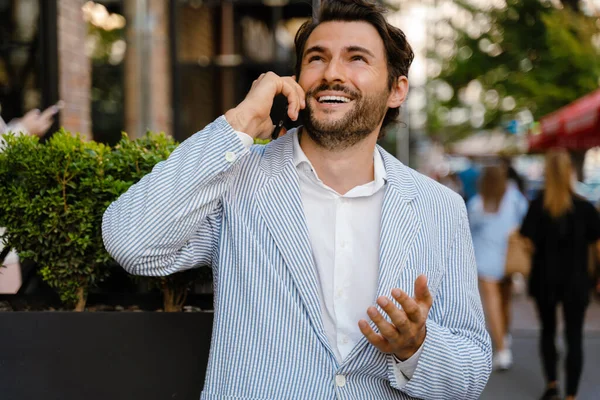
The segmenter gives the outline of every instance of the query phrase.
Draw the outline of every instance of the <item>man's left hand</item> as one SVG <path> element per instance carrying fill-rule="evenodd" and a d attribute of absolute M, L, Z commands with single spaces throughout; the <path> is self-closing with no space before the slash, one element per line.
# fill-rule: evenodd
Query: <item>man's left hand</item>
<path fill-rule="evenodd" d="M 374 332 L 366 320 L 359 320 L 359 328 L 368 341 L 381 351 L 385 353 L 393 353 L 402 361 L 407 360 L 422 346 L 426 336 L 426 320 L 433 301 L 427 285 L 427 278 L 421 274 L 415 281 L 414 288 L 415 298 L 410 298 L 407 293 L 395 287 L 391 293 L 393 298 L 401 305 L 402 309 L 398 308 L 389 298 L 382 296 L 377 299 L 378 305 L 388 314 L 392 323 L 388 322 L 379 312 L 376 307 L 370 307 L 366 312 L 379 329 L 380 334 Z"/>

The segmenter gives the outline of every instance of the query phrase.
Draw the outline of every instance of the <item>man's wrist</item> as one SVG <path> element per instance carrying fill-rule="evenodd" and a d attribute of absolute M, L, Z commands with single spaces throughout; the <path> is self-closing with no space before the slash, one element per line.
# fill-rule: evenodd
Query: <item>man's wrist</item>
<path fill-rule="evenodd" d="M 258 130 L 258 124 L 251 118 L 247 118 L 246 113 L 242 110 L 237 107 L 227 111 L 225 114 L 225 118 L 232 128 L 236 131 L 245 133 L 253 138 L 257 137 L 255 132 Z"/>
<path fill-rule="evenodd" d="M 407 360 L 413 356 L 422 346 L 425 340 L 426 334 L 426 328 L 424 328 L 421 335 L 408 347 L 400 352 L 394 353 L 395 358 L 400 361 L 403 362 Z"/>

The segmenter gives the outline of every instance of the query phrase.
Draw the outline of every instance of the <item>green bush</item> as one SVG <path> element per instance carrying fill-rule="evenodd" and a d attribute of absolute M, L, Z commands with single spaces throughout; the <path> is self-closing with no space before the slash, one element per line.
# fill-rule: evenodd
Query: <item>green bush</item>
<path fill-rule="evenodd" d="M 3 238 L 8 246 L 15 248 L 21 256 L 36 261 L 43 280 L 56 290 L 65 304 L 80 311 L 84 309 L 88 288 L 107 278 L 111 258 L 104 248 L 101 235 L 101 222 L 104 211 L 116 198 L 151 170 L 156 163 L 167 158 L 177 145 L 171 138 L 162 133 L 149 133 L 143 138 L 131 142 L 124 133 L 122 140 L 113 148 L 91 141 L 83 140 L 80 136 L 61 130 L 44 143 L 40 143 L 37 137 L 4 135 L 5 147 L 0 156 L 0 225 L 7 228 Z M 157 286 L 176 290 L 189 287 L 192 276 L 187 275 L 185 282 L 177 275 L 158 279 Z M 181 299 L 180 295 L 169 295 Z"/>

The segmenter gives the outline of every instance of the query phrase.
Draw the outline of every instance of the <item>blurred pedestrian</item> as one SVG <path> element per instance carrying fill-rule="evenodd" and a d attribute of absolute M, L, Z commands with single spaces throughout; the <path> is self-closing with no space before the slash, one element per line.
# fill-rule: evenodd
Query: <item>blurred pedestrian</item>
<path fill-rule="evenodd" d="M 479 184 L 479 191 L 468 203 L 469 219 L 478 271 L 479 282 L 484 309 L 494 348 L 493 367 L 497 370 L 506 370 L 512 366 L 512 353 L 510 349 L 509 331 L 511 298 L 510 277 L 505 277 L 505 266 L 509 235 L 518 228 L 527 210 L 528 202 L 515 185 L 509 185 L 506 168 L 498 165 L 484 167 Z"/>
<path fill-rule="evenodd" d="M 39 136 L 43 136 L 53 124 L 55 116 L 62 106 L 62 102 L 60 102 L 50 107 L 41 112 L 37 108 L 28 112 L 20 118 L 13 120 L 6 124 L 0 116 L 0 134 L 11 132 L 18 134 L 24 133 Z"/>
<path fill-rule="evenodd" d="M 455 172 L 451 172 L 446 175 L 442 177 L 440 177 L 439 182 L 445 186 L 449 188 L 464 198 L 464 192 L 463 188 L 462 183 L 458 176 Z"/>
<path fill-rule="evenodd" d="M 458 173 L 458 177 L 460 178 L 462 184 L 464 199 L 468 202 L 471 198 L 477 194 L 477 183 L 480 176 L 480 168 L 477 164 L 474 157 L 469 157 L 469 164 L 467 168 Z"/>
<path fill-rule="evenodd" d="M 501 160 L 503 167 L 506 168 L 509 185 L 513 185 L 526 197 L 526 190 L 525 183 L 524 179 L 523 179 L 512 165 L 512 160 L 508 157 L 503 157 Z"/>
<path fill-rule="evenodd" d="M 540 343 L 540 348 L 547 387 L 541 399 L 560 399 L 557 377 L 557 350 L 555 345 L 556 325 L 556 311 L 558 304 L 562 304 L 564 318 L 567 347 L 566 368 L 566 400 L 574 400 L 576 395 L 583 365 L 583 351 L 582 346 L 584 318 L 593 282 L 588 271 L 588 247 L 592 242 L 600 249 L 600 217 L 591 203 L 575 194 L 573 186 L 573 167 L 568 153 L 563 150 L 554 150 L 546 155 L 545 187 L 542 193 L 533 200 L 521 229 L 521 234 L 532 242 L 534 251 L 529 286 L 530 295 L 535 299 L 542 328 Z"/>
<path fill-rule="evenodd" d="M 62 101 L 40 112 L 38 109 L 31 110 L 18 119 L 11 120 L 7 125 L 0 116 L 0 153 L 3 149 L 4 145 L 1 135 L 10 132 L 18 135 L 23 134 L 28 134 L 40 137 L 44 135 L 52 125 L 54 121 L 54 117 L 63 106 Z M 4 267 L 2 273 L 4 278 L 0 284 L 0 293 L 16 293 L 21 285 L 21 274 L 18 254 L 13 250 L 3 248 L 3 241 L 0 239 L 0 267 Z M 0 238 L 4 233 L 4 228 L 0 227 Z"/>

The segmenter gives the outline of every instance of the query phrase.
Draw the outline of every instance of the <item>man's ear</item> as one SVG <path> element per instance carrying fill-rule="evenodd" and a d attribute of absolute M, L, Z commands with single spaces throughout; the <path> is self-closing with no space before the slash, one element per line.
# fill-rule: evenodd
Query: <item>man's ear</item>
<path fill-rule="evenodd" d="M 404 102 L 408 93 L 409 88 L 409 84 L 408 79 L 404 76 L 399 76 L 395 82 L 392 86 L 390 94 L 387 105 L 390 108 L 397 108 L 401 106 Z"/>

